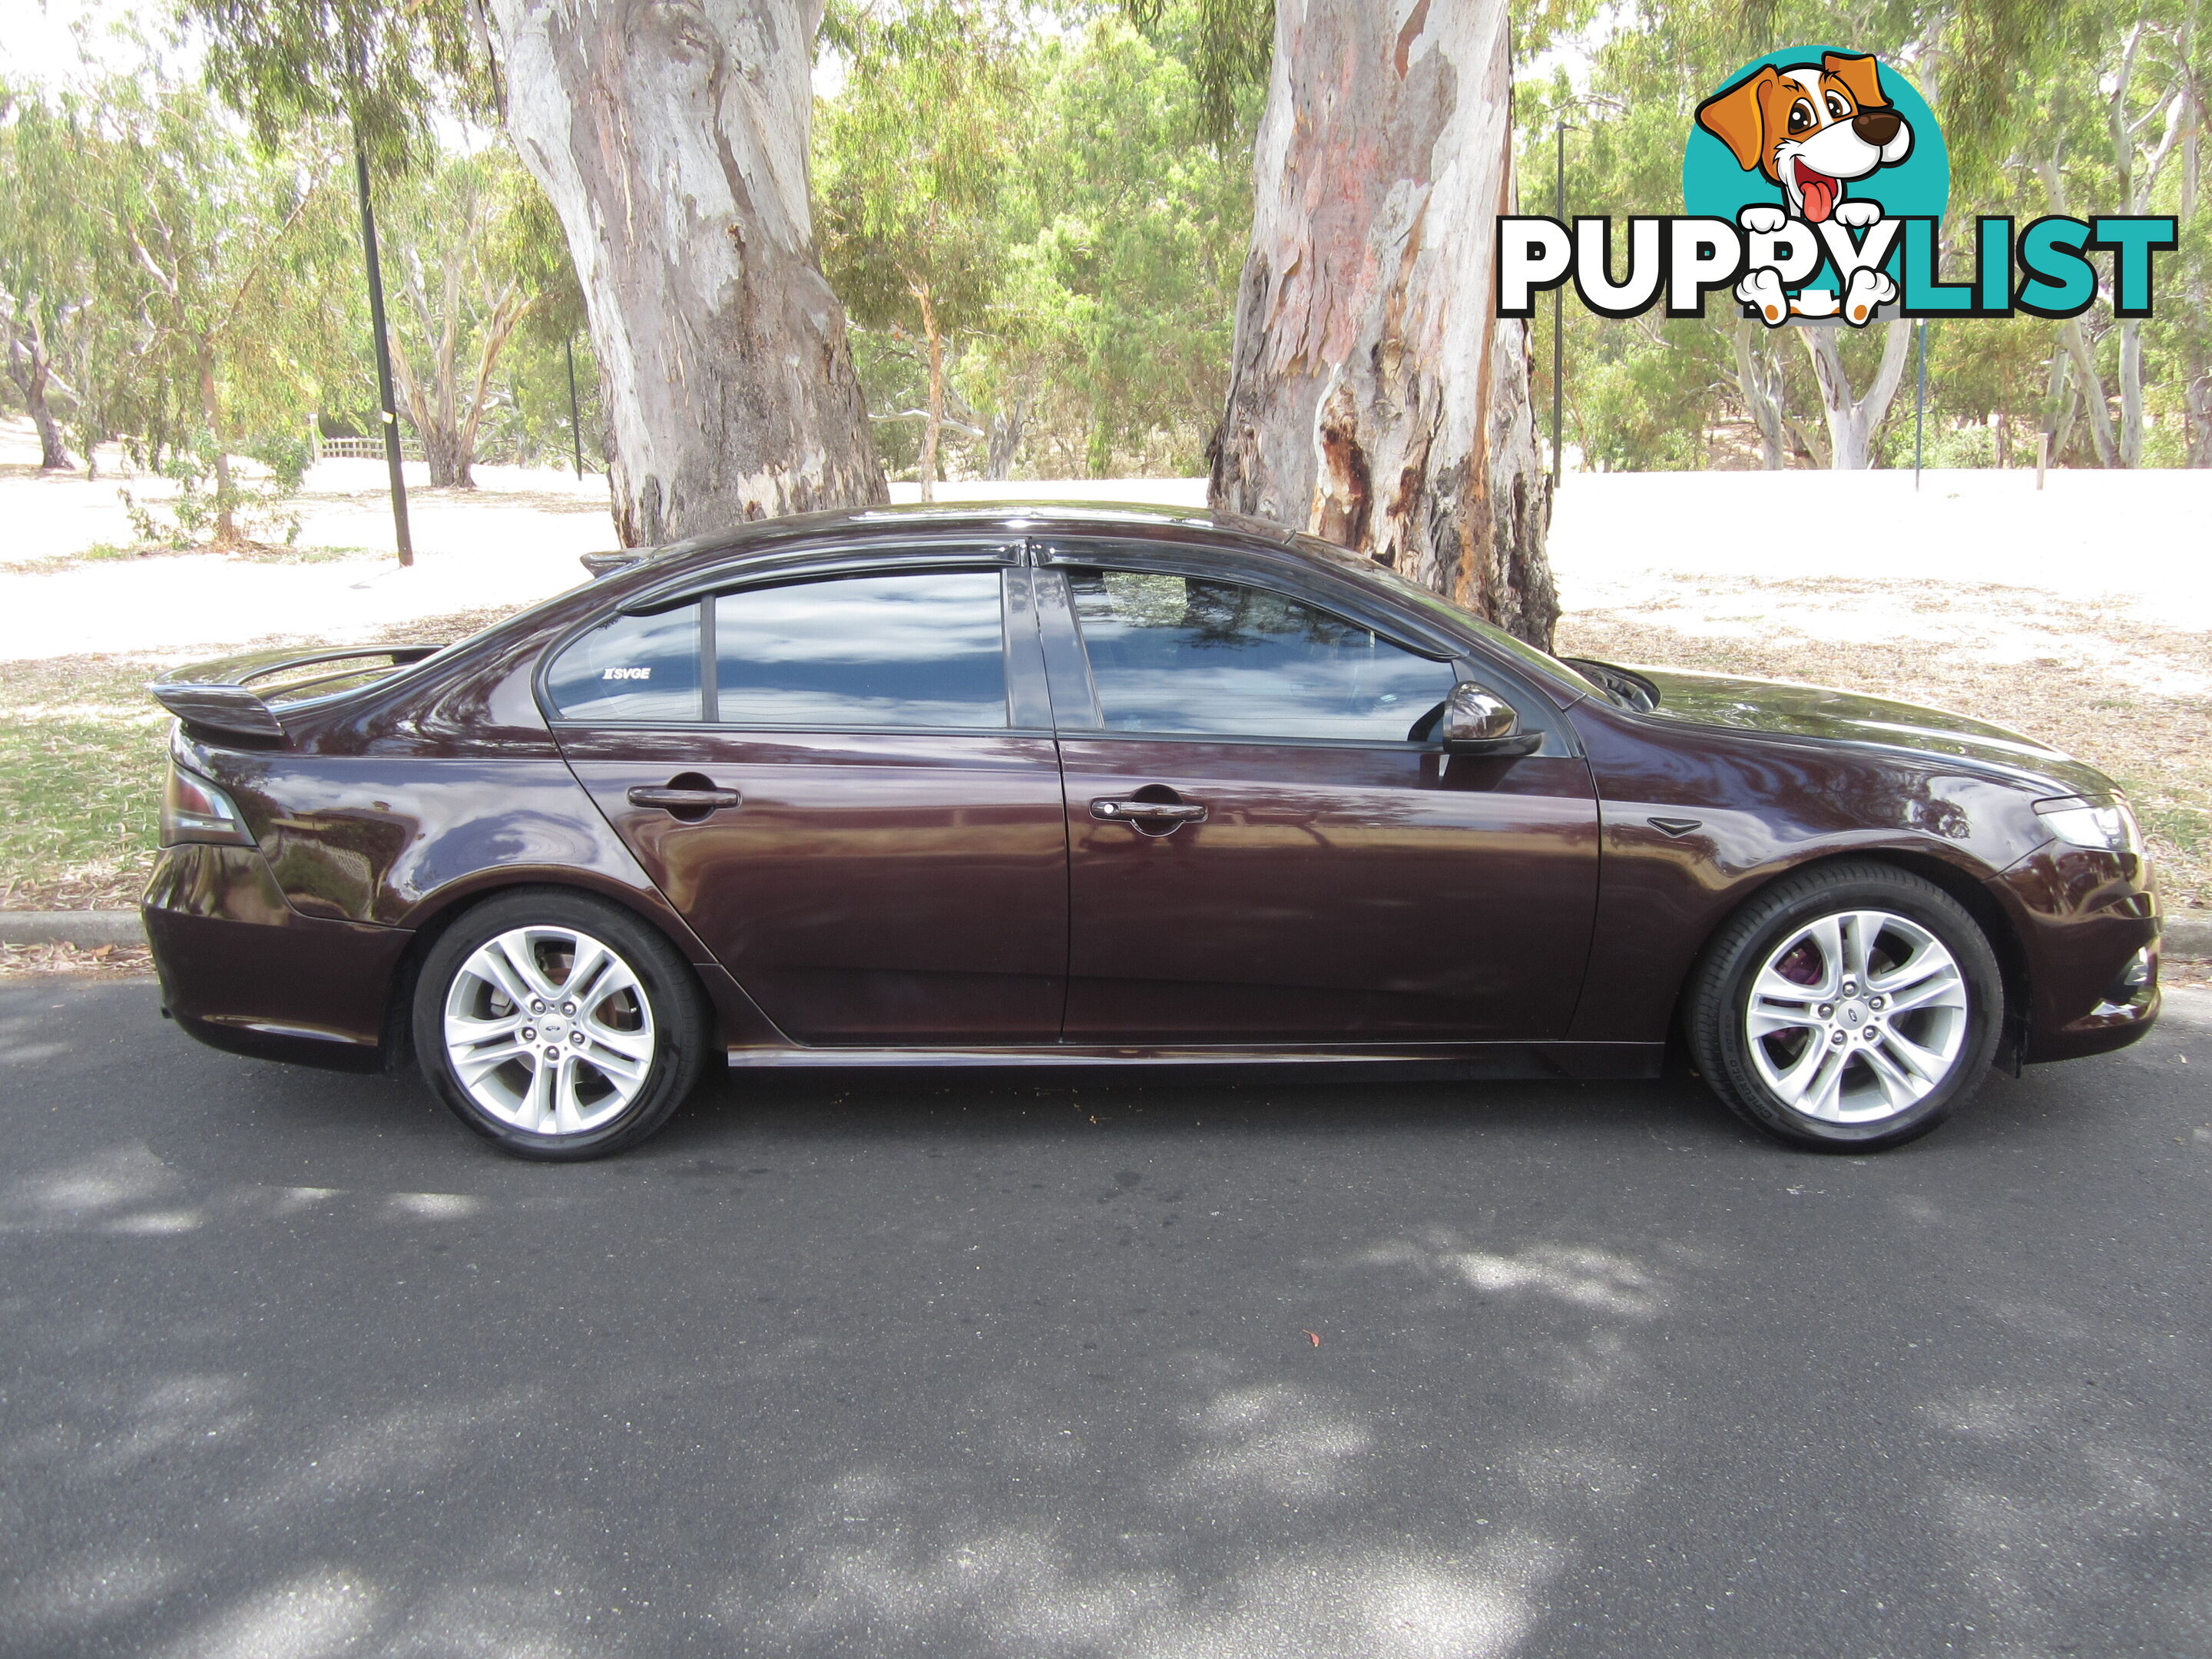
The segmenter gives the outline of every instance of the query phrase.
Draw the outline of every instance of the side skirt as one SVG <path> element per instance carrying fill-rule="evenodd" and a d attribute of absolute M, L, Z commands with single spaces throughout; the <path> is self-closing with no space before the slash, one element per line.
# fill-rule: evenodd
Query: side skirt
<path fill-rule="evenodd" d="M 732 1068 L 942 1068 L 1253 1066 L 1315 1068 L 1349 1065 L 1370 1069 L 1386 1066 L 1410 1076 L 1506 1080 L 1538 1079 L 1642 1079 L 1660 1076 L 1664 1044 L 1626 1042 L 1450 1043 L 1139 1047 L 1059 1044 L 1012 1048 L 731 1048 L 726 1054 Z"/>

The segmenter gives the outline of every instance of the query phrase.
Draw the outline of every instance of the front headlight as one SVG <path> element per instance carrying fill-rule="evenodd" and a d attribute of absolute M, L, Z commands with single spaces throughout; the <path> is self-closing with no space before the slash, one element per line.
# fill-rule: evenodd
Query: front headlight
<path fill-rule="evenodd" d="M 2075 847 L 2141 855 L 2144 850 L 2140 829 L 2125 799 L 2116 797 L 2106 804 L 2091 804 L 2073 797 L 2038 803 L 2035 809 L 2046 830 L 2059 839 Z"/>

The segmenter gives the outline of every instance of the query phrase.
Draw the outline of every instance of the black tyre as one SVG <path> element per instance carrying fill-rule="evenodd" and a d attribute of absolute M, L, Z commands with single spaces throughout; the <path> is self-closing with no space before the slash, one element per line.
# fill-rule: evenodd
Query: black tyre
<path fill-rule="evenodd" d="M 514 1156 L 568 1162 L 608 1156 L 632 1146 L 658 1129 L 700 1078 L 711 1024 L 690 968 L 658 932 L 625 910 L 592 897 L 546 888 L 501 895 L 468 912 L 436 941 L 424 959 L 412 1005 L 413 1037 L 418 1063 L 432 1086 L 464 1123 Z"/>
<path fill-rule="evenodd" d="M 1988 1073 L 2005 1015 L 2002 975 L 1988 939 L 1965 908 L 1930 882 L 1883 864 L 1828 865 L 1780 881 L 1755 897 L 1720 930 L 1693 972 L 1684 1000 L 1684 1033 L 1699 1072 L 1723 1100 L 1747 1121 L 1795 1146 L 1862 1152 L 1898 1145 L 1930 1131 L 1978 1089 Z"/>

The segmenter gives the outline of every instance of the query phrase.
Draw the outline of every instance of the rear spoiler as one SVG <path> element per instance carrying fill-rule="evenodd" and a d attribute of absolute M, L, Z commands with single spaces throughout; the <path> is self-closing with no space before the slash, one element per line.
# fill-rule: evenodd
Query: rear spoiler
<path fill-rule="evenodd" d="M 638 549 L 586 553 L 580 556 L 580 562 L 595 580 L 629 568 L 652 556 L 655 550 Z"/>
<path fill-rule="evenodd" d="M 362 667 L 349 667 L 252 690 L 252 684 L 320 665 L 387 660 L 394 669 L 420 661 L 445 648 L 441 643 L 331 650 L 280 650 L 248 653 L 175 670 L 147 687 L 152 697 L 190 727 L 228 737 L 281 740 L 287 735 L 270 697 L 289 704 L 364 676 Z"/>

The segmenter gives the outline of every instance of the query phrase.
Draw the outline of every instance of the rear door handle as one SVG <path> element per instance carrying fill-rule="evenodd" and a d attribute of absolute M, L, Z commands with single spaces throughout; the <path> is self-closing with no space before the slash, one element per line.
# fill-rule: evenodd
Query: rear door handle
<path fill-rule="evenodd" d="M 705 811 L 741 806 L 741 793 L 733 789 L 711 788 L 703 789 L 636 786 L 628 790 L 628 799 L 635 805 L 678 811 Z"/>
<path fill-rule="evenodd" d="M 1129 822 L 1157 823 L 1203 822 L 1207 816 L 1207 809 L 1203 804 L 1186 802 L 1161 802 L 1133 799 L 1109 798 L 1095 799 L 1090 805 L 1093 818 L 1108 822 Z"/>

